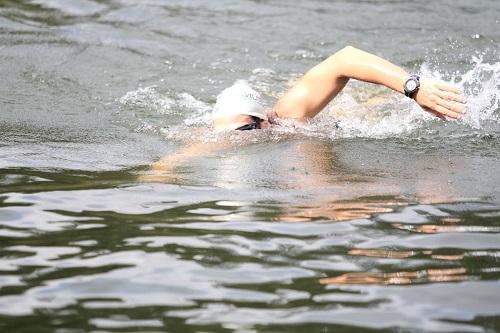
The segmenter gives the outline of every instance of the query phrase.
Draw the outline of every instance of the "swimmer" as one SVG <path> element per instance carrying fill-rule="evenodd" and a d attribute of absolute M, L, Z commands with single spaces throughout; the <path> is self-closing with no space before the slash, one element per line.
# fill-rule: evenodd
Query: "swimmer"
<path fill-rule="evenodd" d="M 461 119 L 465 111 L 463 104 L 467 102 L 458 88 L 432 79 L 422 78 L 415 74 L 409 74 L 401 68 L 377 56 L 348 45 L 308 71 L 271 109 L 267 110 L 258 102 L 258 93 L 250 88 L 237 83 L 224 91 L 217 97 L 217 101 L 212 114 L 214 128 L 218 130 L 248 130 L 268 128 L 282 119 L 286 119 L 305 122 L 313 118 L 324 109 L 327 104 L 338 95 L 351 79 L 382 85 L 403 94 L 412 99 L 426 111 L 443 120 L 447 118 L 456 119 Z"/>
<path fill-rule="evenodd" d="M 259 94 L 247 85 L 239 82 L 224 90 L 218 97 L 212 113 L 213 127 L 219 131 L 243 131 L 269 128 L 278 124 L 283 120 L 306 122 L 313 118 L 325 108 L 327 104 L 337 96 L 351 79 L 383 85 L 412 99 L 426 111 L 442 120 L 462 118 L 465 111 L 463 104 L 467 103 L 459 88 L 427 78 L 422 78 L 415 74 L 410 74 L 401 68 L 377 56 L 350 46 L 347 46 L 329 57 L 305 73 L 292 88 L 281 97 L 271 109 L 267 110 L 259 103 Z M 190 145 L 171 155 L 165 156 L 153 165 L 150 173 L 139 178 L 145 181 L 166 181 L 176 177 L 173 171 L 179 164 L 191 158 L 226 148 L 226 144 L 219 142 L 202 142 Z"/>

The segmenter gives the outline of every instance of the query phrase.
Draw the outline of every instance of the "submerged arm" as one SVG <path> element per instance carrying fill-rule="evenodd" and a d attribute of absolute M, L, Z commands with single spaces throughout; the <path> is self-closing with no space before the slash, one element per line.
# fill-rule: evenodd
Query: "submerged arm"
<path fill-rule="evenodd" d="M 153 164 L 150 171 L 146 174 L 140 176 L 139 181 L 152 182 L 170 181 L 174 178 L 175 180 L 181 176 L 175 173 L 175 169 L 189 160 L 197 157 L 209 155 L 211 153 L 227 148 L 227 144 L 215 142 L 213 143 L 204 143 L 200 142 L 185 147 L 176 153 L 162 157 L 160 160 Z"/>
<path fill-rule="evenodd" d="M 290 118 L 300 120 L 304 120 L 312 118 L 322 110 L 346 85 L 349 79 L 354 79 L 382 85 L 401 93 L 405 93 L 403 86 L 409 74 L 401 68 L 379 57 L 349 46 L 337 52 L 311 69 L 279 100 L 274 108 L 275 114 L 280 118 Z M 415 95 L 416 102 L 427 111 L 442 119 L 446 116 L 453 118 L 460 118 L 465 109 L 453 102 L 465 103 L 465 99 L 460 94 L 460 90 L 447 84 L 421 78 L 420 88 Z"/>

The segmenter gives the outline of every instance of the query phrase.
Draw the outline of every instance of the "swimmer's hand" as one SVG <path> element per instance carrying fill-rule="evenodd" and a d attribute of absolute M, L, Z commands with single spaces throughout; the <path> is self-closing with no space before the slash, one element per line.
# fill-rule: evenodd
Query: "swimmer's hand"
<path fill-rule="evenodd" d="M 461 95 L 461 90 L 458 88 L 445 83 L 423 78 L 420 82 L 420 87 L 415 96 L 415 100 L 424 110 L 443 120 L 447 117 L 454 119 L 461 119 L 465 111 L 463 106 L 466 102 L 466 98 Z"/>

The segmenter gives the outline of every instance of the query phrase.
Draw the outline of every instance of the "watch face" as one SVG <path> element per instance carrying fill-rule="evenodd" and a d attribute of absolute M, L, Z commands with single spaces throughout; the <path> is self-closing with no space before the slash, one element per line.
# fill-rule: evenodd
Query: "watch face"
<path fill-rule="evenodd" d="M 409 91 L 414 91 L 416 89 L 417 85 L 416 81 L 414 80 L 408 80 L 406 83 L 406 90 Z"/>

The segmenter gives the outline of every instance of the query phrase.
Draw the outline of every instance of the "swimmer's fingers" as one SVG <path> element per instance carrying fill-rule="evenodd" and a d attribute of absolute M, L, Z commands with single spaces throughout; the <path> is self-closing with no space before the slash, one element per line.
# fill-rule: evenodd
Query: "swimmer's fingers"
<path fill-rule="evenodd" d="M 459 94 L 461 93 L 457 92 L 453 92 L 442 89 L 437 91 L 438 96 L 446 100 L 452 101 L 464 104 L 467 102 L 466 98 Z"/>
<path fill-rule="evenodd" d="M 438 104 L 433 107 L 433 110 L 441 114 L 454 119 L 459 119 L 463 116 L 461 114 L 453 111 L 441 105 Z"/>
<path fill-rule="evenodd" d="M 424 110 L 430 113 L 434 116 L 441 119 L 441 120 L 446 121 L 446 117 L 443 115 L 429 108 L 425 107 L 424 106 Z"/>
<path fill-rule="evenodd" d="M 444 108 L 450 112 L 456 115 L 457 117 L 454 118 L 460 118 L 465 111 L 466 110 L 462 107 L 453 102 L 443 99 L 438 99 L 436 102 L 436 104 Z"/>
<path fill-rule="evenodd" d="M 447 117 L 454 119 L 460 119 L 465 111 L 460 105 L 456 104 L 457 102 L 464 103 L 465 99 L 460 94 L 460 89 L 441 82 L 438 82 L 431 79 L 424 79 L 421 80 L 421 85 L 415 96 L 415 100 L 423 109 L 440 118 Z"/>
<path fill-rule="evenodd" d="M 461 94 L 461 89 L 455 86 L 450 85 L 442 82 L 437 82 L 435 86 L 441 90 L 459 95 Z"/>
<path fill-rule="evenodd" d="M 465 97 L 461 96 L 461 92 L 460 88 L 446 84 L 441 82 L 437 82 L 435 86 L 439 89 L 435 92 L 438 97 L 435 101 L 436 106 L 435 110 L 444 114 L 449 117 L 456 119 L 460 119 L 465 112 L 465 109 L 457 103 L 461 103 L 462 104 L 466 103 Z"/>

